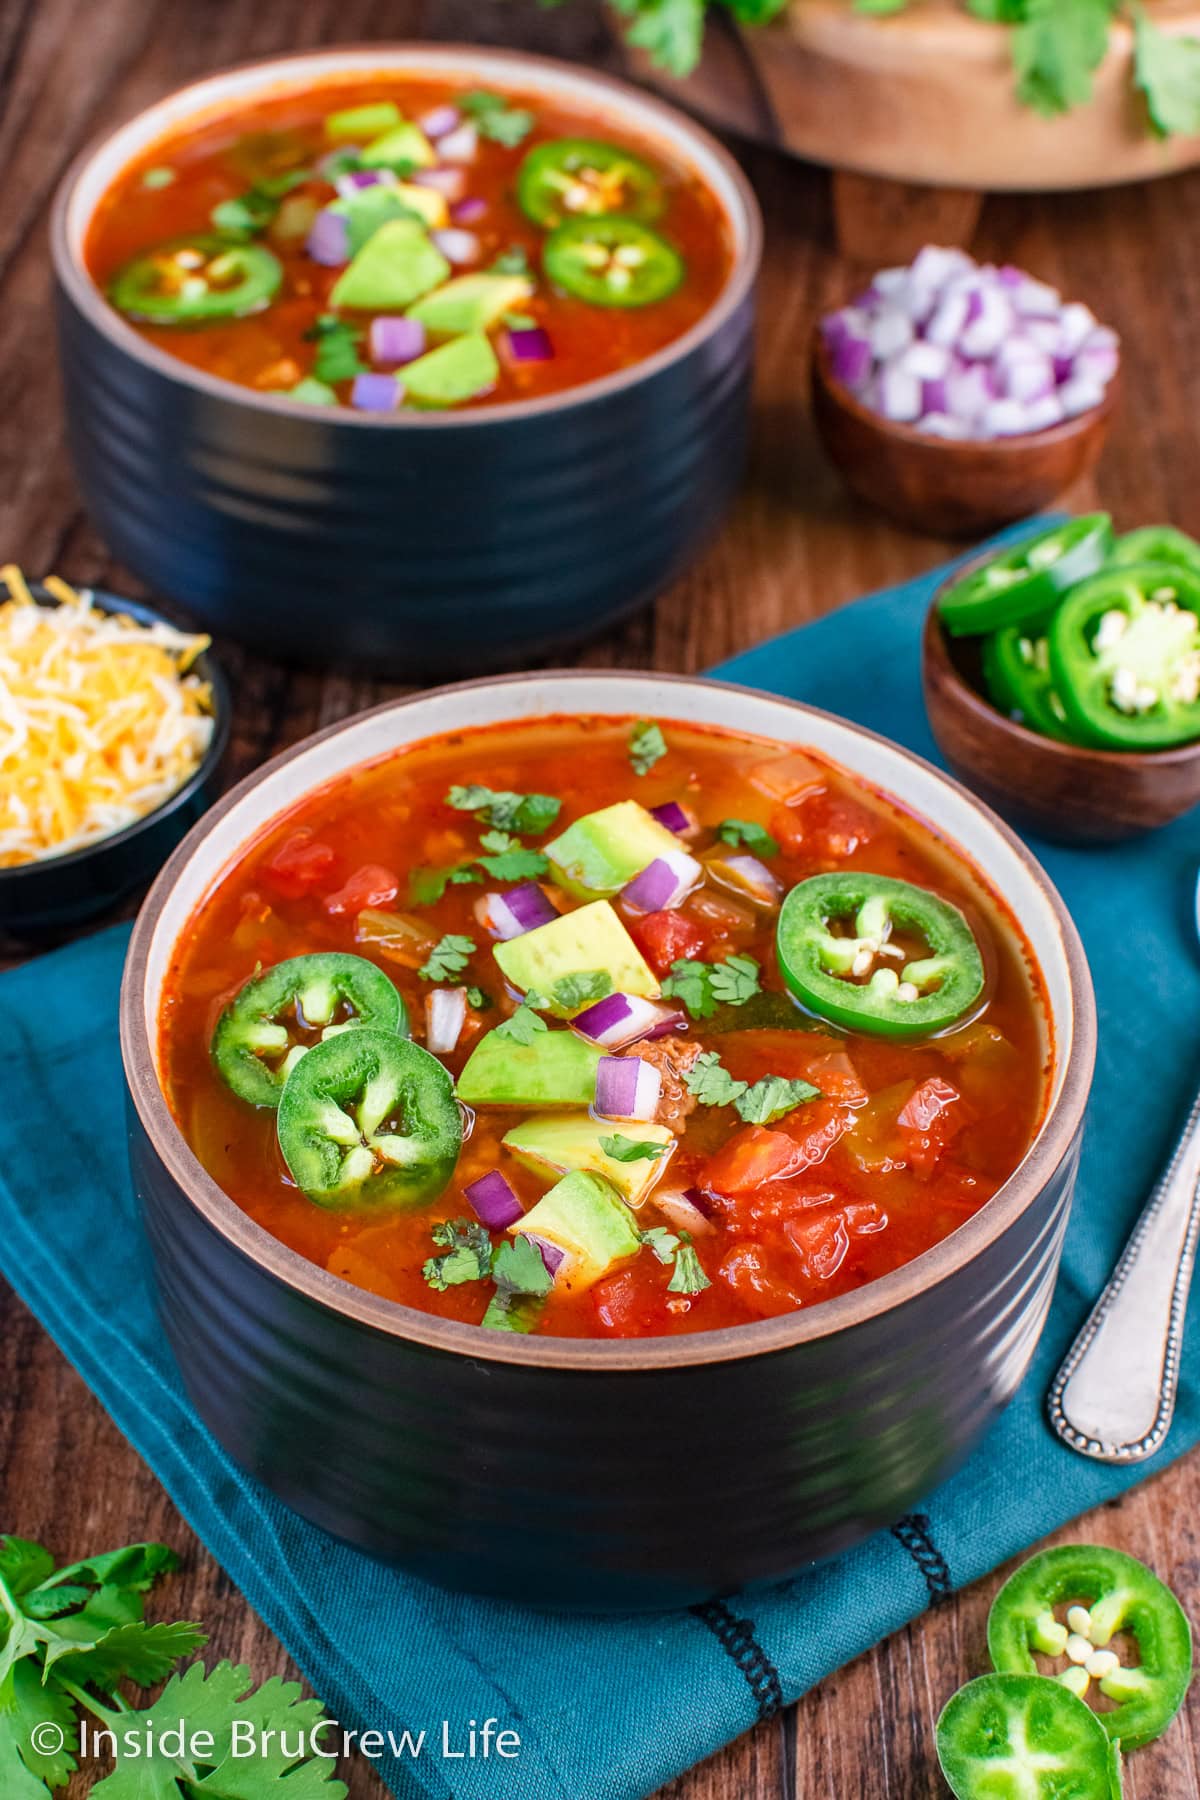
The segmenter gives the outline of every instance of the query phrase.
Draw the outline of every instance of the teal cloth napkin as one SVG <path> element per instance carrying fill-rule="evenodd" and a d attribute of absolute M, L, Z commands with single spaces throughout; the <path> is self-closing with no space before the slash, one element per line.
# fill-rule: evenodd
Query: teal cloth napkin
<path fill-rule="evenodd" d="M 1162 1162 L 1196 1084 L 1200 965 L 1189 922 L 1200 837 L 1196 815 L 1149 839 L 1113 850 L 1083 852 L 1036 846 L 1079 923 L 1096 978 L 1101 1026 L 1096 1085 L 1061 1279 L 1040 1350 L 1019 1395 L 967 1466 L 912 1516 L 840 1560 L 768 1591 L 666 1616 L 598 1620 L 555 1617 L 439 1592 L 339 1545 L 296 1517 L 232 1465 L 191 1412 L 155 1321 L 141 1233 L 126 1170 L 115 1004 L 127 933 L 118 928 L 14 971 L 0 982 L 0 1265 L 167 1488 L 181 1510 L 347 1728 L 426 1732 L 420 1756 L 384 1756 L 378 1768 L 398 1800 L 632 1800 L 651 1791 L 903 1624 L 948 1590 L 971 1581 L 1071 1517 L 1111 1497 L 1192 1445 L 1200 1434 L 1200 1330 L 1191 1330 L 1174 1430 L 1158 1461 L 1133 1472 L 1084 1461 L 1062 1447 L 1044 1424 L 1043 1399 L 1050 1377 L 1103 1281 Z M 919 694 L 917 639 L 936 574 L 871 598 L 723 665 L 721 676 L 817 703 L 935 758 Z M 469 1720 L 491 1717 L 520 1734 L 520 1756 L 506 1763 L 442 1755 L 443 1720 L 458 1751 Z M 97 1546 L 66 1543 L 55 1548 L 72 1557 Z"/>

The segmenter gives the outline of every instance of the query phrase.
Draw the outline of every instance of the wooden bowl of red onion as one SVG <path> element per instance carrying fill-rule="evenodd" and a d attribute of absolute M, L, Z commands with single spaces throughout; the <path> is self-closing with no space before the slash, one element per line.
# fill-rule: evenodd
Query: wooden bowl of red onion
<path fill-rule="evenodd" d="M 908 268 L 881 271 L 858 300 L 821 320 L 813 336 L 813 412 L 826 450 L 853 491 L 908 527 L 938 535 L 980 534 L 1042 509 L 1093 468 L 1101 452 L 1119 393 L 1118 339 L 1081 303 L 1064 303 L 1056 290 L 1017 269 L 981 267 L 963 252 L 927 246 Z"/>

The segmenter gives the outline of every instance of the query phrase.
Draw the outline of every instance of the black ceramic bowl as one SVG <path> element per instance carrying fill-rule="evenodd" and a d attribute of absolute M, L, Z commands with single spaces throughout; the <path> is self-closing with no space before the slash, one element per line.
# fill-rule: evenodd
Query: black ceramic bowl
<path fill-rule="evenodd" d="M 0 869 L 0 933 L 27 940 L 78 925 L 101 914 L 156 875 L 170 852 L 216 797 L 220 784 L 220 767 L 230 738 L 231 702 L 225 677 L 208 651 L 192 666 L 212 686 L 214 730 L 204 757 L 188 780 L 159 806 L 125 828 L 84 847 L 62 855 Z M 124 613 L 148 626 L 163 617 L 146 606 L 101 590 L 91 590 L 96 605 L 106 611 Z M 54 606 L 58 600 L 39 584 L 30 583 L 30 591 L 40 604 Z"/>
<path fill-rule="evenodd" d="M 253 775 L 217 806 L 176 852 L 144 905 L 131 945 L 120 1006 L 133 1172 L 151 1243 L 164 1325 L 197 1410 L 236 1459 L 306 1517 L 341 1537 L 439 1582 L 560 1607 L 622 1609 L 683 1605 L 724 1590 L 789 1576 L 900 1517 L 960 1462 L 1021 1381 L 1047 1315 L 1068 1212 L 1094 1052 L 1095 1010 L 1083 951 L 1060 899 L 1021 843 L 965 790 L 897 747 L 825 714 L 747 690 L 678 676 L 550 674 L 454 686 L 386 706 L 323 733 Z M 958 846 L 1024 927 L 1048 995 L 1046 1116 L 1025 1160 L 986 1207 L 934 1250 L 860 1291 L 769 1321 L 677 1338 L 592 1341 L 489 1333 L 370 1295 L 304 1260 L 253 1223 L 209 1178 L 176 1125 L 160 1084 L 157 1041 L 163 983 L 193 910 L 219 871 L 279 812 L 340 773 L 416 739 L 507 719 L 576 712 L 670 717 L 809 745 L 902 800 Z"/>
<path fill-rule="evenodd" d="M 648 600 L 684 569 L 718 525 L 740 474 L 744 449 L 761 226 L 756 201 L 735 163 L 703 130 L 636 90 L 579 68 L 480 48 L 409 45 L 323 51 L 237 68 L 176 92 L 112 134 L 75 164 L 60 189 L 52 227 L 60 344 L 71 449 L 86 504 L 109 545 L 151 586 L 180 600 L 210 627 L 272 655 L 314 663 L 357 663 L 382 674 L 467 673 L 514 663 L 599 631 Z M 687 162 L 717 195 L 727 216 L 734 261 L 728 283 L 704 319 L 669 347 L 626 370 L 549 398 L 444 414 L 381 416 L 310 407 L 205 375 L 147 344 L 106 302 L 83 267 L 82 248 L 96 203 L 133 156 L 179 124 L 265 92 L 380 68 L 416 70 L 561 95 Z"/>

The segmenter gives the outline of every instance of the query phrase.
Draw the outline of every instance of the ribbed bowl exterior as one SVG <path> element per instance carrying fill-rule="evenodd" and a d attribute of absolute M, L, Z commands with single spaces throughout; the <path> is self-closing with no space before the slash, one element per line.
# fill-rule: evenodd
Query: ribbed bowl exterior
<path fill-rule="evenodd" d="M 636 1371 L 477 1360 L 403 1339 L 336 1312 L 281 1282 L 212 1228 L 167 1171 L 131 1107 L 131 1160 L 154 1256 L 163 1322 L 196 1408 L 233 1457 L 304 1516 L 349 1542 L 437 1582 L 522 1600 L 533 1591 L 571 1609 L 647 1609 L 685 1605 L 741 1586 L 786 1578 L 893 1522 L 956 1467 L 1011 1397 L 1030 1361 L 1050 1304 L 1078 1161 L 1079 1136 L 1013 1226 L 947 1278 L 900 1306 L 829 1336 L 740 1359 Z"/>

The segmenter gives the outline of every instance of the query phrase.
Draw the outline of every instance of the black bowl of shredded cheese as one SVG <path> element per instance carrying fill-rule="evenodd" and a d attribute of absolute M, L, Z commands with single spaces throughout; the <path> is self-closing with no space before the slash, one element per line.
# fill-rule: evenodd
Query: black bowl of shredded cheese
<path fill-rule="evenodd" d="M 0 931 L 22 938 L 70 926 L 101 913 L 154 876 L 165 857 L 215 797 L 230 724 L 229 693 L 204 636 L 186 634 L 143 605 L 103 592 L 72 588 L 54 576 L 32 585 L 11 565 L 0 572 Z"/>

